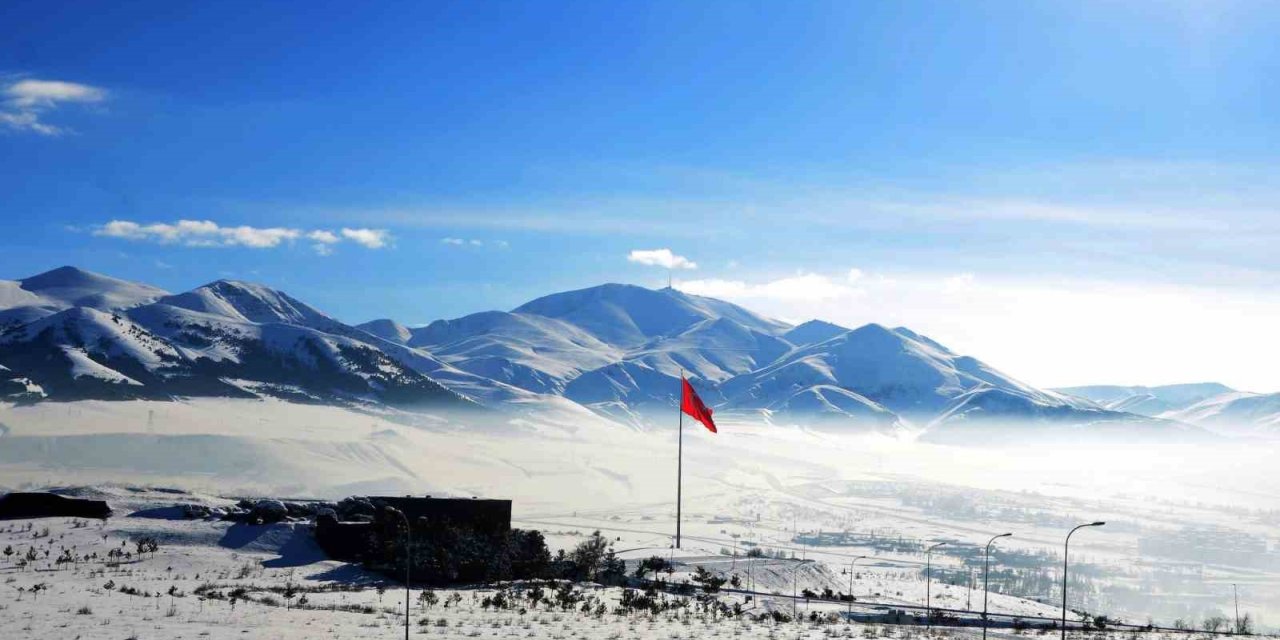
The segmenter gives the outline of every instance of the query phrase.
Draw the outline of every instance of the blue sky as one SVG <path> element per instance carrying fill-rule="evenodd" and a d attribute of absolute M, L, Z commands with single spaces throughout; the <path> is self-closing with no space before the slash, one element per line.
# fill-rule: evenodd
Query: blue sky
<path fill-rule="evenodd" d="M 659 286 L 667 276 L 661 255 L 630 253 L 665 249 L 697 266 L 675 270 L 682 289 L 726 297 L 783 318 L 907 324 L 1038 384 L 1149 383 L 1214 378 L 1249 388 L 1272 387 L 1280 340 L 1260 340 L 1279 317 L 1278 111 L 1280 91 L 1280 5 L 1260 2 L 791 2 L 377 3 L 138 3 L 110 6 L 10 1 L 0 24 L 0 278 L 18 278 L 67 263 L 180 291 L 225 276 L 275 285 L 350 322 L 388 315 L 410 324 L 517 304 L 541 294 L 613 280 Z"/>

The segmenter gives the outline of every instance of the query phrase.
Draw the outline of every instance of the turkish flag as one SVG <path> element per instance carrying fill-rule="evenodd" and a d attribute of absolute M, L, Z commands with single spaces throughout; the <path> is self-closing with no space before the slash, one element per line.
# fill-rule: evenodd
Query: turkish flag
<path fill-rule="evenodd" d="M 681 411 L 697 420 L 713 433 L 718 432 L 712 417 L 713 411 L 704 404 L 687 380 L 682 377 L 682 390 Z"/>

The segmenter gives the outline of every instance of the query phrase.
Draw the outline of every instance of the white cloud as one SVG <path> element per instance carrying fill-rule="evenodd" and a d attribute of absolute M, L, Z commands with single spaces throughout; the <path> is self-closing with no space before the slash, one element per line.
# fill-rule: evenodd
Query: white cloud
<path fill-rule="evenodd" d="M 696 263 L 682 256 L 675 254 L 668 248 L 649 250 L 632 250 L 627 257 L 627 261 L 649 266 L 657 266 L 669 269 L 697 269 Z"/>
<path fill-rule="evenodd" d="M 139 241 L 152 241 L 164 244 L 179 244 L 185 246 L 207 247 L 222 246 L 241 246 L 253 248 L 270 248 L 278 246 L 283 242 L 295 240 L 304 234 L 300 230 L 280 227 L 262 228 L 247 226 L 223 227 L 212 221 L 180 220 L 175 223 L 156 223 L 143 225 L 132 221 L 113 220 L 95 230 L 93 235 Z"/>
<path fill-rule="evenodd" d="M 391 237 L 388 231 L 381 229 L 359 228 L 360 229 L 342 228 L 341 233 L 344 238 L 351 240 L 369 249 L 378 249 L 386 247 L 391 242 Z"/>
<path fill-rule="evenodd" d="M 87 85 L 62 81 L 50 81 L 34 79 L 25 79 L 10 84 L 5 90 L 5 94 L 15 106 L 26 108 L 48 108 L 62 102 L 92 103 L 102 101 L 107 95 L 104 90 Z"/>
<path fill-rule="evenodd" d="M 0 125 L 12 130 L 53 136 L 65 133 L 67 129 L 42 121 L 41 116 L 66 104 L 88 104 L 100 102 L 107 98 L 107 92 L 100 88 L 71 82 L 31 79 L 24 79 L 7 84 L 0 92 L 4 98 L 0 106 Z"/>
<path fill-rule="evenodd" d="M 280 227 L 224 226 L 209 220 L 180 220 L 176 222 L 143 224 L 126 220 L 112 220 L 91 230 L 95 236 L 191 247 L 242 247 L 258 249 L 274 248 L 304 238 L 311 241 L 313 250 L 320 255 L 332 255 L 333 246 L 346 239 L 371 249 L 382 248 L 389 242 L 390 236 L 385 231 L 365 229 L 341 229 L 341 235 L 327 230 L 306 231 L 294 228 Z"/>
<path fill-rule="evenodd" d="M 866 274 L 861 269 L 855 268 L 851 268 L 846 275 L 846 279 L 848 283 L 856 283 L 862 280 Z"/>
<path fill-rule="evenodd" d="M 331 256 L 334 252 L 333 246 L 341 241 L 338 235 L 331 231 L 323 230 L 316 230 L 308 233 L 306 237 L 313 241 L 312 248 L 318 256 Z"/>
<path fill-rule="evenodd" d="M 338 243 L 340 239 L 337 234 L 326 230 L 316 230 L 307 234 L 307 238 L 319 244 L 330 245 Z"/>
<path fill-rule="evenodd" d="M 466 242 L 464 239 L 449 237 L 441 239 L 440 243 L 444 244 L 456 246 L 460 246 L 466 244 Z"/>

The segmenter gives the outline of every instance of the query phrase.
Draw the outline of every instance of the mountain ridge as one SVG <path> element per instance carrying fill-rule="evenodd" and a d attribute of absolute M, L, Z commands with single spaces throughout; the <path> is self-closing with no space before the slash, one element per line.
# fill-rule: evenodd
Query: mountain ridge
<path fill-rule="evenodd" d="M 51 399 L 269 395 L 299 402 L 329 402 L 408 407 L 444 402 L 509 409 L 537 397 L 561 397 L 622 422 L 644 427 L 652 414 L 661 422 L 674 407 L 680 375 L 690 378 L 716 410 L 758 412 L 775 422 L 819 423 L 840 428 L 898 429 L 908 425 L 933 429 L 985 420 L 1076 421 L 1083 423 L 1134 419 L 1135 414 L 1109 409 L 1094 401 L 1027 385 L 972 357 L 955 354 L 936 341 L 903 327 L 891 328 L 872 323 L 851 330 L 819 319 L 796 325 L 770 319 L 732 303 L 682 292 L 611 283 L 539 297 L 509 311 L 486 311 L 411 329 L 389 318 L 350 326 L 276 288 L 244 281 L 218 280 L 178 294 L 73 268 L 61 268 L 0 289 L 0 315 L 24 308 L 30 319 L 0 328 L 0 361 L 13 389 L 40 388 Z M 21 283 L 36 282 L 30 292 Z"/>

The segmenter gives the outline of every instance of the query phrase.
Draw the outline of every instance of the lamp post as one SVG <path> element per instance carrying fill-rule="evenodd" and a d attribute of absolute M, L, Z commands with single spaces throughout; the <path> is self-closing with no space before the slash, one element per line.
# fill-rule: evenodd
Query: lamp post
<path fill-rule="evenodd" d="M 858 556 L 851 561 L 849 570 L 850 574 L 849 583 L 849 591 L 848 616 L 850 621 L 852 620 L 851 616 L 852 612 L 853 594 L 854 567 L 857 561 L 865 558 L 868 556 Z"/>
<path fill-rule="evenodd" d="M 406 528 L 405 545 L 406 562 L 405 573 L 405 604 L 406 608 L 405 617 L 405 639 L 408 640 L 410 636 L 410 588 L 411 548 L 411 526 L 408 518 L 403 512 L 388 505 L 385 510 L 390 514 L 397 516 L 403 520 Z"/>
<path fill-rule="evenodd" d="M 1005 533 L 992 537 L 987 544 L 984 559 L 984 577 L 983 610 L 982 621 L 983 619 L 983 639 L 986 640 L 988 624 L 988 605 L 989 583 L 989 558 L 992 545 L 1000 538 L 1011 537 L 1013 533 Z"/>
<path fill-rule="evenodd" d="M 1063 574 L 1062 615 L 1061 623 L 1062 625 L 1061 636 L 1062 640 L 1066 639 L 1067 594 L 1069 542 L 1072 534 L 1082 528 L 1104 526 L 1105 522 L 1099 521 L 1091 523 L 1079 525 L 1073 528 L 1068 534 L 1064 543 L 1064 565 Z"/>
<path fill-rule="evenodd" d="M 926 552 L 927 558 L 926 600 L 926 624 L 927 628 L 931 628 L 931 556 L 933 550 L 946 544 L 945 542 L 940 542 L 929 547 Z"/>

